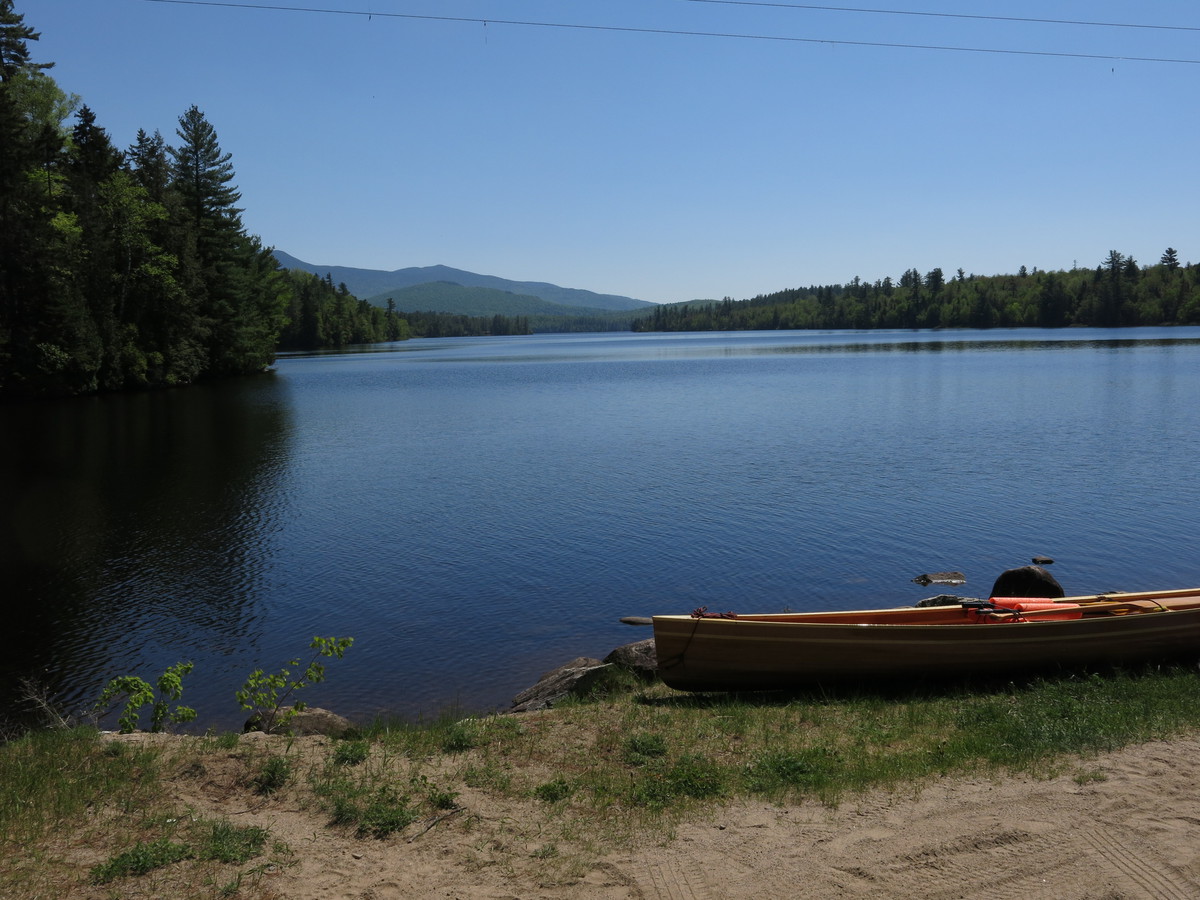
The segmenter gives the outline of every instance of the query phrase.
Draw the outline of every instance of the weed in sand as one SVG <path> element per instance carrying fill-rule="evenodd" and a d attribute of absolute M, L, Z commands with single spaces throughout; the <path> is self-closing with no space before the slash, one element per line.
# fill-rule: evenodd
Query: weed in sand
<path fill-rule="evenodd" d="M 334 764 L 344 766 L 357 766 L 366 760 L 370 752 L 370 744 L 365 740 L 354 740 L 352 741 L 340 741 L 334 746 L 333 760 Z"/>
<path fill-rule="evenodd" d="M 388 786 L 381 786 L 368 794 L 342 794 L 332 798 L 332 824 L 353 826 L 357 835 L 361 837 L 369 836 L 382 839 L 405 828 L 419 817 L 417 811 L 411 806 L 407 797 L 398 794 Z"/>
<path fill-rule="evenodd" d="M 534 796 L 547 803 L 554 804 L 568 799 L 575 792 L 575 786 L 563 778 L 558 778 L 537 786 L 533 791 Z"/>
<path fill-rule="evenodd" d="M 261 795 L 268 796 L 284 788 L 292 778 L 292 766 L 289 760 L 282 756 L 275 755 L 268 758 L 257 773 L 251 780 L 256 792 Z"/>
<path fill-rule="evenodd" d="M 172 842 L 168 837 L 163 837 L 150 842 L 141 842 L 129 849 L 92 868 L 90 875 L 93 884 L 106 884 L 118 878 L 143 875 L 153 870 L 195 856 L 189 845 Z"/>
<path fill-rule="evenodd" d="M 268 836 L 268 830 L 255 826 L 237 826 L 225 820 L 215 820 L 207 823 L 204 829 L 202 842 L 198 845 L 197 858 L 214 860 L 224 863 L 242 863 L 259 855 Z"/>
<path fill-rule="evenodd" d="M 477 746 L 479 739 L 479 731 L 474 722 L 458 722 L 447 728 L 443 736 L 440 748 L 442 752 L 450 754 L 461 753 L 472 749 Z"/>

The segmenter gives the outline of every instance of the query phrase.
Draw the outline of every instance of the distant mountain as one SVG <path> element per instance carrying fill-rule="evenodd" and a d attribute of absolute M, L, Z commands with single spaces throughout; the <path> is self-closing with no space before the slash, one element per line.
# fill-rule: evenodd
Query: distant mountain
<path fill-rule="evenodd" d="M 563 307 L 582 308 L 587 311 L 604 310 L 632 310 L 655 306 L 650 302 L 617 295 L 601 294 L 581 289 L 567 288 L 543 282 L 521 282 L 469 272 L 445 266 L 413 267 L 390 271 L 334 266 L 320 266 L 307 263 L 276 249 L 273 254 L 282 266 L 309 272 L 322 277 L 328 274 L 335 285 L 345 283 L 349 291 L 357 297 L 382 305 L 386 302 L 388 293 L 419 285 L 441 282 L 455 284 L 465 287 L 488 288 L 517 295 L 527 295 Z M 578 308 L 562 314 L 580 314 Z M 493 315 L 500 309 L 477 314 Z M 397 308 L 405 308 L 396 297 Z"/>
<path fill-rule="evenodd" d="M 431 282 L 386 291 L 364 299 L 374 305 L 385 307 L 389 298 L 393 300 L 397 310 L 405 312 L 440 312 L 471 316 L 542 317 L 575 317 L 591 315 L 607 316 L 613 311 L 550 303 L 538 297 L 493 288 L 468 286 L 446 282 Z"/>

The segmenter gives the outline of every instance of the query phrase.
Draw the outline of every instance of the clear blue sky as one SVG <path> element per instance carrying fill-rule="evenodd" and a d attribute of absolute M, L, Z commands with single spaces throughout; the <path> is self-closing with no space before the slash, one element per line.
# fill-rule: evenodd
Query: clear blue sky
<path fill-rule="evenodd" d="M 1200 6 L 1193 0 L 978 0 L 895 0 L 874 9 L 1177 26 L 1194 30 L 1102 27 L 667 0 L 258 0 L 292 10 L 125 0 L 17 0 L 16 8 L 41 35 L 34 58 L 58 63 L 50 75 L 91 107 L 118 147 L 128 147 L 140 127 L 174 141 L 178 116 L 194 103 L 204 112 L 233 159 L 248 231 L 309 263 L 385 269 L 441 264 L 518 280 L 537 280 L 660 302 L 729 296 L 739 299 L 790 287 L 899 276 L 909 268 L 983 274 L 1098 265 L 1112 248 L 1151 264 L 1171 245 L 1184 261 L 1200 261 L 1198 191 L 1200 64 L 1133 61 L 1130 56 L 1200 60 Z M 1122 57 L 1118 60 L 863 46 L 870 42 Z M 743 39 L 609 28 L 754 35 Z M 366 13 L 372 16 L 295 11 L 304 6 Z M 602 27 L 592 29 L 509 24 L 505 21 Z M 481 21 L 440 21 L 395 15 L 456 17 Z"/>

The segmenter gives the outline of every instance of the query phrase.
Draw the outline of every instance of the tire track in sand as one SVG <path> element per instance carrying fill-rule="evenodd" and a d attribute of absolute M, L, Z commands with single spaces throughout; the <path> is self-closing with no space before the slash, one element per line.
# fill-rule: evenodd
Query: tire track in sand
<path fill-rule="evenodd" d="M 1091 846 L 1096 858 L 1122 875 L 1127 880 L 1157 900 L 1192 900 L 1200 896 L 1200 885 L 1184 877 L 1170 866 L 1161 861 L 1136 852 L 1125 841 L 1116 841 L 1095 830 L 1078 833 Z"/>

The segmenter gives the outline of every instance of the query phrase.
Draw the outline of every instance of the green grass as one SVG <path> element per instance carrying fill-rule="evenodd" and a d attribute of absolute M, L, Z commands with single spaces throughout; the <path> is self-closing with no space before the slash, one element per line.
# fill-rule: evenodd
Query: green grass
<path fill-rule="evenodd" d="M 184 844 L 173 842 L 164 837 L 145 843 L 139 843 L 130 849 L 112 857 L 104 863 L 96 866 L 91 871 L 91 881 L 95 884 L 106 884 L 120 878 L 144 875 L 154 870 L 194 856 L 192 849 Z"/>
<path fill-rule="evenodd" d="M 231 864 L 243 863 L 260 855 L 268 834 L 267 830 L 256 826 L 237 826 L 227 821 L 198 819 L 187 829 L 193 842 L 183 843 L 171 840 L 170 836 L 164 835 L 148 841 L 140 841 L 130 848 L 112 856 L 105 862 L 93 867 L 90 873 L 92 884 L 106 884 L 121 878 L 137 877 L 184 860 L 196 859 Z M 171 819 L 172 825 L 180 820 Z"/>
<path fill-rule="evenodd" d="M 266 796 L 273 794 L 283 789 L 290 781 L 292 777 L 292 764 L 286 757 L 276 755 L 268 757 L 252 780 L 256 793 Z"/>
<path fill-rule="evenodd" d="M 36 732 L 0 746 L 0 897 L 41 896 L 55 884 L 39 871 L 71 871 L 57 847 L 64 838 L 112 854 L 92 870 L 92 880 L 105 884 L 151 871 L 168 886 L 198 865 L 243 867 L 263 851 L 268 833 L 180 813 L 171 798 L 181 779 L 210 780 L 218 770 L 226 790 L 254 804 L 285 804 L 314 811 L 313 828 L 341 827 L 364 839 L 417 838 L 433 827 L 481 829 L 480 843 L 505 866 L 518 857 L 561 873 L 586 871 L 590 860 L 648 834 L 669 835 L 676 824 L 725 802 L 789 803 L 809 799 L 830 805 L 872 788 L 915 790 L 936 776 L 1022 773 L 1071 776 L 1083 786 L 1106 778 L 1101 753 L 1128 745 L 1200 731 L 1200 671 L 1177 665 L 1009 682 L 908 686 L 874 690 L 846 688 L 779 694 L 685 694 L 655 684 L 524 716 L 465 717 L 457 710 L 427 722 L 378 722 L 356 740 L 286 748 L 287 756 L 221 736 L 142 749 L 83 730 Z M 227 893 L 247 890 L 241 870 L 218 872 Z M 514 812 L 480 816 L 479 806 Z M 273 796 L 287 786 L 286 802 Z"/>
<path fill-rule="evenodd" d="M 133 750 L 121 744 L 100 745 L 93 729 L 75 729 L 32 732 L 19 739 L 0 746 L 0 845 L 35 841 L 47 830 L 79 818 L 89 808 L 109 804 L 121 811 L 130 812 L 146 806 L 159 794 L 159 755 L 153 751 Z"/>

